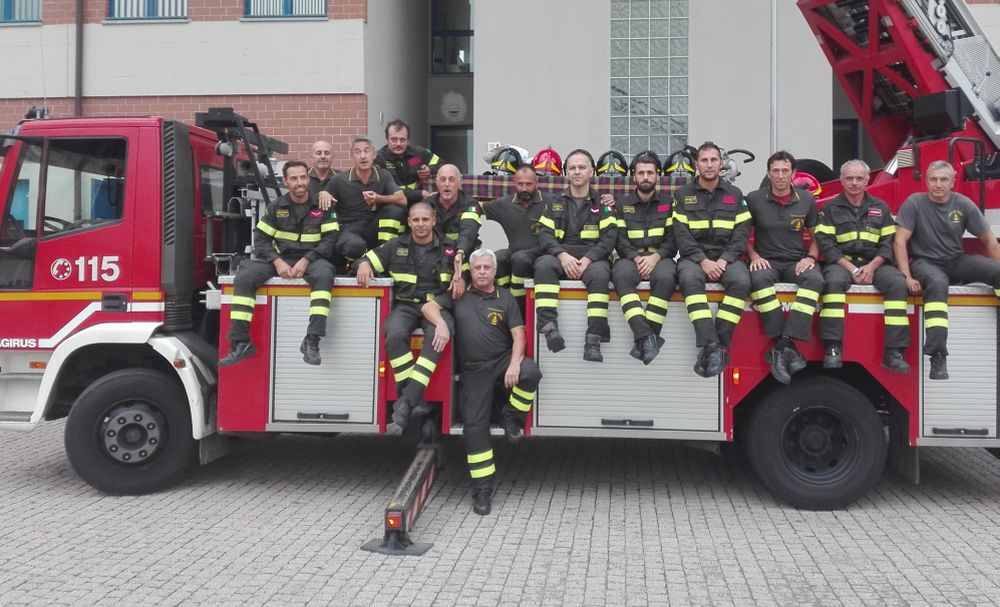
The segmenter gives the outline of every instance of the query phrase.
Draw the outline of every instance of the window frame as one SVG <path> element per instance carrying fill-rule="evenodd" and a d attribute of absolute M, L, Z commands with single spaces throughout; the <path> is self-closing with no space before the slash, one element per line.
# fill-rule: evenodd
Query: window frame
<path fill-rule="evenodd" d="M 116 0 L 108 0 L 108 8 L 107 17 L 108 21 L 118 22 L 139 21 L 176 21 L 180 20 L 185 21 L 189 20 L 189 14 L 190 6 L 188 0 L 173 0 L 177 3 L 183 2 L 183 14 L 175 15 L 157 15 L 157 4 L 163 0 L 141 0 L 146 10 L 146 15 L 134 15 L 123 16 L 115 14 L 115 8 Z"/>
<path fill-rule="evenodd" d="M 42 0 L 0 0 L 0 24 L 42 24 Z M 19 19 L 14 17 L 16 6 L 19 2 L 25 4 L 30 4 L 34 5 L 36 18 L 25 18 Z"/>
<path fill-rule="evenodd" d="M 243 18 L 248 20 L 287 19 L 324 19 L 328 18 L 329 10 L 328 3 L 324 0 L 322 2 L 322 13 L 294 14 L 294 0 L 281 0 L 281 13 L 255 14 L 251 13 L 251 7 L 253 0 L 244 0 L 244 11 Z"/>

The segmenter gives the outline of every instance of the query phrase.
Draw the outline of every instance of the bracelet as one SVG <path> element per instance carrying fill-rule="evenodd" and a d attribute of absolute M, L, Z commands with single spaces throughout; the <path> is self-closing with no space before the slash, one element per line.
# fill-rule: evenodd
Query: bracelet
<path fill-rule="evenodd" d="M 810 254 L 807 254 L 806 257 L 814 261 L 815 262 L 817 261 L 816 257 Z"/>
<path fill-rule="evenodd" d="M 861 268 L 859 267 L 855 267 L 852 272 L 852 275 L 856 276 L 861 273 Z"/>

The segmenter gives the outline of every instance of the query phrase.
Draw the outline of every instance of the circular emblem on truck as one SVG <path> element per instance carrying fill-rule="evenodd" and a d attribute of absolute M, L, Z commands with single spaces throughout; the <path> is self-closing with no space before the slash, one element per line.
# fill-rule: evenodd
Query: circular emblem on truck
<path fill-rule="evenodd" d="M 57 280 L 62 281 L 68 279 L 72 273 L 72 265 L 70 261 L 64 258 L 58 258 L 52 262 L 50 269 L 51 275 Z"/>

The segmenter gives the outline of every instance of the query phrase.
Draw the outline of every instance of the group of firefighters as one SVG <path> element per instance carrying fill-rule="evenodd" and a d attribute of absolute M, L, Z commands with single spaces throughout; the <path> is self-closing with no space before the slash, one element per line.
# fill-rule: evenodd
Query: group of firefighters
<path fill-rule="evenodd" d="M 569 186 L 556 196 L 541 192 L 533 165 L 513 166 L 513 193 L 481 204 L 464 192 L 459 168 L 410 143 L 408 126 L 397 119 L 386 127 L 387 145 L 376 152 L 372 141 L 361 136 L 350 141 L 351 169 L 340 173 L 331 170 L 332 146 L 324 140 L 313 145 L 312 167 L 301 161 L 286 161 L 282 171 L 288 193 L 267 207 L 256 226 L 254 258 L 244 261 L 236 274 L 230 314 L 229 354 L 219 361 L 220 367 L 236 363 L 256 352 L 249 333 L 256 290 L 271 277 L 303 278 L 311 288 L 308 328 L 300 349 L 306 364 L 321 365 L 319 339 L 325 335 L 336 265 L 349 267 L 363 287 L 377 274 L 393 278 L 393 304 L 385 325 L 385 347 L 398 389 L 391 419 L 402 428 L 430 410 L 422 395 L 452 334 L 456 337 L 460 411 L 476 514 L 489 514 L 494 466 L 489 427 L 497 396 L 501 394 L 500 419 L 508 442 L 519 441 L 541 377 L 538 365 L 525 356 L 524 310 L 527 279 L 533 279 L 538 330 L 553 353 L 566 348 L 558 323 L 559 280 L 582 280 L 587 291 L 583 360 L 602 362 L 601 343 L 609 342 L 609 284 L 613 285 L 635 342 L 630 354 L 648 366 L 665 343 L 660 334 L 675 287 L 680 288 L 699 348 L 693 371 L 704 378 L 718 376 L 727 365 L 732 338 L 749 296 L 773 345 L 764 355 L 774 377 L 785 385 L 808 364 L 794 342 L 809 342 L 817 310 L 826 368 L 842 367 L 846 291 L 854 284 L 875 286 L 884 296 L 884 367 L 895 373 L 910 373 L 903 354 L 909 343 L 907 296 L 924 295 L 925 352 L 930 358 L 930 379 L 947 379 L 948 285 L 985 281 L 1000 295 L 1000 245 L 976 204 L 954 191 L 955 169 L 945 161 L 932 162 L 926 174 L 928 191 L 908 197 L 895 220 L 886 203 L 866 193 L 871 169 L 859 159 L 846 162 L 839 170 L 843 191 L 819 209 L 811 193 L 793 186 L 795 158 L 782 150 L 768 157 L 765 186 L 747 195 L 721 177 L 722 150 L 710 141 L 696 149 L 694 179 L 670 193 L 659 190 L 661 160 L 651 150 L 637 154 L 628 167 L 634 191 L 616 201 L 591 186 L 596 168 L 592 154 L 580 148 L 569 153 L 561 167 Z M 508 248 L 495 252 L 478 246 L 483 217 L 498 222 L 508 238 Z M 786 318 L 775 289 L 776 282 L 796 283 L 797 291 Z M 988 257 L 964 253 L 963 234 L 968 230 L 984 244 Z M 705 283 L 720 283 L 724 292 L 713 318 Z M 421 327 L 425 341 L 417 358 L 410 351 L 410 335 Z M 643 280 L 650 286 L 644 306 L 637 289 Z"/>

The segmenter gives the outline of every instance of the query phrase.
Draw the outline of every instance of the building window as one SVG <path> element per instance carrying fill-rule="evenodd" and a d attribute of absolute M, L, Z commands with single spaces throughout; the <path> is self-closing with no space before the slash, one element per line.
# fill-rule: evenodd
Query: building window
<path fill-rule="evenodd" d="M 611 147 L 629 156 L 650 148 L 662 156 L 680 150 L 688 141 L 688 0 L 611 0 L 611 81 L 610 85 L 611 117 Z"/>
<path fill-rule="evenodd" d="M 41 21 L 41 0 L 0 0 L 0 23 L 29 23 Z"/>
<path fill-rule="evenodd" d="M 326 17 L 326 0 L 246 0 L 245 9 L 245 16 L 249 18 Z"/>
<path fill-rule="evenodd" d="M 432 0 L 432 42 L 431 73 L 436 74 L 473 73 L 473 61 L 472 52 L 473 44 L 472 13 L 472 2 L 468 0 Z"/>
<path fill-rule="evenodd" d="M 188 19 L 188 0 L 109 0 L 108 20 L 144 20 L 167 19 Z"/>

